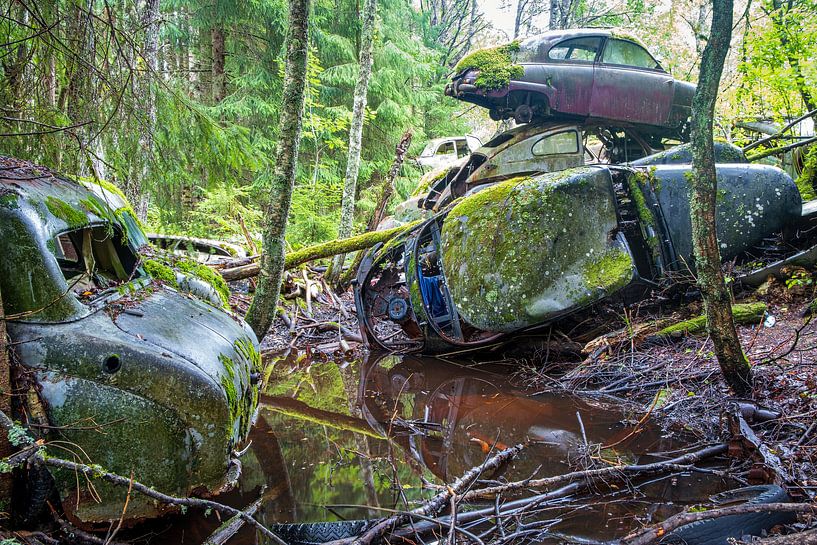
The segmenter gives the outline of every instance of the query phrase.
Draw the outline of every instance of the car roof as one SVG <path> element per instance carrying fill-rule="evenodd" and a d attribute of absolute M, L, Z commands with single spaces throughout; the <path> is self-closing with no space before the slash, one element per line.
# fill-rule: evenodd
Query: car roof
<path fill-rule="evenodd" d="M 441 137 L 432 139 L 427 142 L 429 143 L 436 144 L 451 140 L 463 140 L 467 137 L 463 136 L 452 136 L 448 137 Z"/>
<path fill-rule="evenodd" d="M 574 28 L 576 29 L 554 30 L 548 31 L 525 39 L 520 42 L 520 49 L 540 48 L 543 44 L 549 47 L 566 39 L 588 37 L 598 37 L 602 38 L 613 37 L 631 41 L 638 44 L 646 49 L 642 41 L 635 36 L 625 31 L 612 28 Z"/>
<path fill-rule="evenodd" d="M 0 207 L 6 216 L 10 215 L 17 216 L 25 223 L 32 222 L 31 210 L 41 218 L 45 233 L 49 236 L 54 236 L 66 230 L 94 223 L 100 223 L 111 220 L 107 215 L 111 213 L 106 210 L 98 197 L 76 181 L 53 172 L 49 169 L 30 162 L 5 156 L 0 156 Z"/>

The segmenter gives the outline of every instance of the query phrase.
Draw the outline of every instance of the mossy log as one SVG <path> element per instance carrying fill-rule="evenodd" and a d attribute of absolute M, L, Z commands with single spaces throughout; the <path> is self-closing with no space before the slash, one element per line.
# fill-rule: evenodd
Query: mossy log
<path fill-rule="evenodd" d="M 344 431 L 349 431 L 377 439 L 384 439 L 383 435 L 374 430 L 365 420 L 340 413 L 322 410 L 311 407 L 305 403 L 293 398 L 261 394 L 260 399 L 261 405 L 282 414 Z"/>
<path fill-rule="evenodd" d="M 349 238 L 331 241 L 301 249 L 287 254 L 285 260 L 285 269 L 290 269 L 307 262 L 340 254 L 348 253 L 369 248 L 380 242 L 385 242 L 398 235 L 414 227 L 418 222 L 414 222 L 406 225 L 387 230 L 370 232 Z M 242 266 L 219 271 L 224 279 L 229 282 L 259 275 L 260 266 L 258 262 Z"/>
<path fill-rule="evenodd" d="M 767 304 L 760 302 L 755 303 L 737 304 L 732 305 L 732 312 L 735 324 L 756 324 L 762 319 L 767 309 Z M 675 336 L 684 334 L 693 335 L 705 332 L 706 328 L 706 316 L 702 315 L 692 319 L 679 322 L 664 328 L 658 332 L 657 336 Z"/>

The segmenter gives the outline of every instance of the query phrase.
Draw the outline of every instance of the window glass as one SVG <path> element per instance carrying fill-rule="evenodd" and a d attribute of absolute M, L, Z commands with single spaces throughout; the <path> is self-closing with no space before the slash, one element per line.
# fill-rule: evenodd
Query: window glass
<path fill-rule="evenodd" d="M 628 41 L 613 39 L 609 39 L 605 48 L 602 60 L 603 63 L 630 66 L 651 69 L 658 69 L 661 67 L 657 63 L 645 49 L 639 45 Z"/>
<path fill-rule="evenodd" d="M 576 131 L 566 131 L 547 136 L 537 141 L 533 146 L 531 151 L 533 155 L 552 155 L 577 153 L 579 148 L 578 135 Z"/>
<path fill-rule="evenodd" d="M 452 155 L 456 153 L 455 150 L 454 142 L 449 141 L 441 144 L 440 145 L 437 150 L 436 155 Z"/>
<path fill-rule="evenodd" d="M 470 150 L 465 140 L 459 140 L 456 142 L 457 148 L 457 154 L 458 158 L 464 157 L 470 154 Z"/>
<path fill-rule="evenodd" d="M 584 38 L 577 38 L 564 41 L 551 48 L 548 53 L 548 57 L 553 60 L 562 60 L 584 62 L 594 62 L 600 43 L 600 38 L 594 37 L 586 37 Z"/>

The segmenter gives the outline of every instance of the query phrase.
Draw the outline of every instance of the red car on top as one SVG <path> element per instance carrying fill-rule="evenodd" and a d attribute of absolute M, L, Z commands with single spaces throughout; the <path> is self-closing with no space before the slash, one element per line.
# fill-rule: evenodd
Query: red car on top
<path fill-rule="evenodd" d="M 658 136 L 684 139 L 695 86 L 673 78 L 637 39 L 608 29 L 572 29 L 548 32 L 528 39 L 468 55 L 456 67 L 457 72 L 446 89 L 446 94 L 490 109 L 491 117 L 496 120 L 513 118 L 519 123 L 527 123 L 535 118 L 556 117 L 594 119 L 632 124 Z"/>

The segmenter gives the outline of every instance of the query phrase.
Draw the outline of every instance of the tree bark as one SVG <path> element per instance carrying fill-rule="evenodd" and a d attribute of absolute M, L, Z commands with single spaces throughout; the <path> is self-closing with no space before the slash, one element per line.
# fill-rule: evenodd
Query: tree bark
<path fill-rule="evenodd" d="M 412 133 L 409 128 L 404 133 L 395 149 L 395 156 L 390 169 L 384 181 L 381 196 L 377 206 L 369 222 L 367 230 L 372 231 L 376 229 L 385 216 L 385 211 L 389 200 L 394 192 L 394 181 L 399 173 L 412 139 Z"/>
<path fill-rule="evenodd" d="M 2 298 L 2 294 L 0 292 L 0 411 L 11 416 L 11 383 L 10 362 L 8 354 L 9 346 L 7 340 L 7 335 L 5 317 Z M 2 473 L 0 476 L 0 500 L 5 499 L 10 499 L 12 496 L 12 487 L 13 483 L 11 473 Z M 12 454 L 14 450 L 8 440 L 7 430 L 0 425 L 0 459 L 5 458 Z M 4 506 L 2 510 L 7 512 L 10 506 Z"/>
<path fill-rule="evenodd" d="M 690 209 L 696 270 L 707 317 L 707 328 L 713 342 L 715 353 L 726 381 L 737 394 L 745 394 L 751 390 L 751 371 L 737 335 L 732 314 L 730 293 L 725 284 L 721 266 L 721 259 L 716 230 L 716 205 L 717 185 L 713 139 L 713 121 L 715 104 L 725 59 L 729 48 L 732 29 L 733 0 L 713 0 L 713 12 L 710 35 L 704 50 L 701 62 L 699 79 L 692 105 L 692 175 L 690 181 Z"/>
<path fill-rule="evenodd" d="M 225 35 L 222 26 L 216 26 L 211 30 L 213 63 L 212 66 L 212 99 L 214 103 L 219 103 L 225 98 L 226 94 L 225 71 L 225 61 L 226 57 L 225 48 Z"/>
<path fill-rule="evenodd" d="M 416 226 L 417 222 L 387 230 L 370 232 L 346 239 L 335 240 L 312 246 L 286 254 L 283 264 L 283 269 L 287 270 L 312 260 L 331 257 L 340 253 L 347 253 L 368 248 L 380 242 L 384 242 Z M 252 277 L 258 275 L 262 269 L 263 264 L 252 263 L 248 264 L 219 270 L 223 278 L 228 282 Z"/>
<path fill-rule="evenodd" d="M 377 0 L 365 0 L 362 14 L 363 18 L 359 56 L 359 74 L 354 93 L 353 113 L 349 136 L 349 146 L 342 201 L 340 222 L 338 232 L 338 238 L 347 238 L 352 234 L 357 180 L 360 163 L 362 135 L 369 80 L 371 73 L 373 60 L 372 55 Z M 342 270 L 342 266 L 345 255 L 337 255 L 334 260 L 328 278 L 330 284 L 336 283 Z"/>
<path fill-rule="evenodd" d="M 517 5 L 515 19 L 514 24 L 514 28 L 513 39 L 517 39 L 519 37 L 520 29 L 524 20 L 526 10 L 529 0 L 518 0 Z"/>
<path fill-rule="evenodd" d="M 263 252 L 260 265 L 262 271 L 253 300 L 247 314 L 247 321 L 261 340 L 274 320 L 284 266 L 285 236 L 294 186 L 302 124 L 307 66 L 308 42 L 308 23 L 310 0 L 289 0 L 289 28 L 287 38 L 287 59 L 282 96 L 279 135 L 275 156 L 275 164 L 270 191 L 264 210 L 262 238 Z"/>
<path fill-rule="evenodd" d="M 133 205 L 138 218 L 142 221 L 146 221 L 149 199 L 143 183 L 152 176 L 152 164 L 154 152 L 154 141 L 153 134 L 156 126 L 157 114 L 155 94 L 153 87 L 153 79 L 156 75 L 158 70 L 159 0 L 146 0 L 142 17 L 142 24 L 145 29 L 144 44 L 141 54 L 143 63 L 144 69 L 138 76 L 138 83 L 139 101 L 144 110 L 144 119 L 140 129 L 139 143 L 140 155 L 136 160 L 137 167 L 126 183 L 125 192 L 128 199 Z"/>

